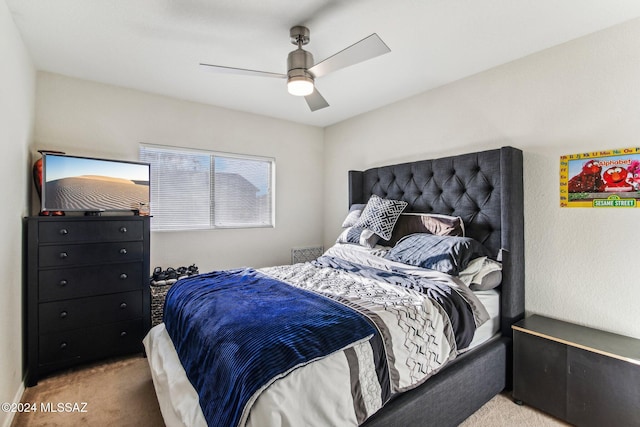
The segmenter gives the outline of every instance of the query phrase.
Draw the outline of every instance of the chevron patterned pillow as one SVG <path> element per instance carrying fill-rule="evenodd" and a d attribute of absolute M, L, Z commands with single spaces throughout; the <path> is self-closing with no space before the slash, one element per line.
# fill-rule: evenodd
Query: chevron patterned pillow
<path fill-rule="evenodd" d="M 407 205 L 407 202 L 382 198 L 376 195 L 372 195 L 364 208 L 360 217 L 354 226 L 368 229 L 372 231 L 383 239 L 388 240 L 390 239 L 393 229 L 400 215 Z"/>

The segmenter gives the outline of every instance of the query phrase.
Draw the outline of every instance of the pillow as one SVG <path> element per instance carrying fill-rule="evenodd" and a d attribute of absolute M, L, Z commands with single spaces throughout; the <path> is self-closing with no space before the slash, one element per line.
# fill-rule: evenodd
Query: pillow
<path fill-rule="evenodd" d="M 390 239 L 394 227 L 401 213 L 407 206 L 407 202 L 381 198 L 376 195 L 372 195 L 364 208 L 360 217 L 354 227 L 366 228 L 372 231 L 382 238 L 386 240 Z"/>
<path fill-rule="evenodd" d="M 442 236 L 423 233 L 405 236 L 388 252 L 385 258 L 399 262 L 428 269 L 437 270 L 450 275 L 456 276 L 465 269 L 470 261 L 481 256 L 487 256 L 489 252 L 477 241 L 469 237 Z"/>
<path fill-rule="evenodd" d="M 379 240 L 379 236 L 378 236 L 370 230 L 364 228 L 348 227 L 340 234 L 336 242 L 337 243 L 348 243 L 357 244 L 369 248 L 373 248 Z"/>
<path fill-rule="evenodd" d="M 472 283 L 469 288 L 474 291 L 482 291 L 489 290 L 497 288 L 501 284 L 502 280 L 502 274 L 501 270 L 497 270 L 488 273 L 482 277 L 480 283 Z"/>
<path fill-rule="evenodd" d="M 494 289 L 501 284 L 502 276 L 501 270 L 502 268 L 502 264 L 487 257 L 481 257 L 470 261 L 464 271 L 459 273 L 459 278 L 471 289 L 475 291 Z"/>
<path fill-rule="evenodd" d="M 360 217 L 365 204 L 353 204 L 350 208 L 349 212 L 342 224 L 342 228 L 346 228 L 354 226 Z"/>
<path fill-rule="evenodd" d="M 426 233 L 445 236 L 459 236 L 463 237 L 465 232 L 464 227 L 464 223 L 460 217 L 437 214 L 403 213 L 400 216 L 393 231 L 391 238 L 387 241 L 380 243 L 386 246 L 394 246 L 401 238 L 410 234 L 419 233 Z"/>

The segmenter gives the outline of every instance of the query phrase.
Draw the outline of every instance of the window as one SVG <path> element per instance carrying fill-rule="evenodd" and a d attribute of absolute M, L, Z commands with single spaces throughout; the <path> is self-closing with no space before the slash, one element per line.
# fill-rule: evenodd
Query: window
<path fill-rule="evenodd" d="M 275 160 L 271 158 L 257 157 L 148 145 L 140 145 L 140 160 L 151 164 L 151 200 L 152 230 L 170 230 L 227 228 L 271 227 L 274 223 L 274 191 L 273 191 Z"/>

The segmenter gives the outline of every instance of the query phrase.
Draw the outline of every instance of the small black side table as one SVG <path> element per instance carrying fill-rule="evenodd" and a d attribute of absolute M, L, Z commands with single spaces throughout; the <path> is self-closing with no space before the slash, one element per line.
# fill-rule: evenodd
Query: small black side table
<path fill-rule="evenodd" d="M 640 340 L 541 316 L 534 315 L 512 325 L 514 333 L 514 381 L 513 396 L 515 403 L 526 403 L 572 424 L 583 426 L 640 426 Z"/>

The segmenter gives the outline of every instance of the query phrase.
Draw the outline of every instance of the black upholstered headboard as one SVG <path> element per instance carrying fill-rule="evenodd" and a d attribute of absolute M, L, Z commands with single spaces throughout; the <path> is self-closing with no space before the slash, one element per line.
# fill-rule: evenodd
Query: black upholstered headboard
<path fill-rule="evenodd" d="M 511 335 L 510 325 L 524 316 L 524 224 L 522 151 L 512 147 L 504 147 L 499 149 L 374 168 L 363 171 L 349 171 L 349 205 L 356 203 L 366 203 L 372 194 L 385 198 L 407 201 L 406 212 L 436 213 L 459 216 L 464 220 L 466 235 L 484 244 L 496 258 L 500 258 L 503 265 L 503 282 L 501 296 L 502 321 L 501 328 L 503 335 Z"/>

